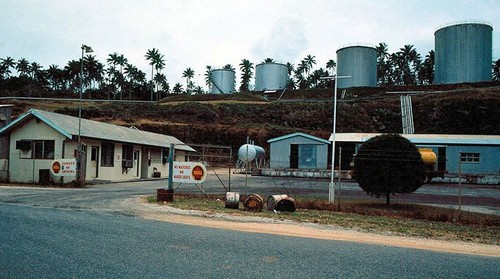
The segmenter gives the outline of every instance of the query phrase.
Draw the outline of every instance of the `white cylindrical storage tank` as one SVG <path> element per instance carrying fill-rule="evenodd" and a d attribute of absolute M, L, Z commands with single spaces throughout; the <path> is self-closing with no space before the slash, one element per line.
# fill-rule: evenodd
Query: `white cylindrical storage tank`
<path fill-rule="evenodd" d="M 491 64 L 492 62 L 492 33 L 493 29 L 491 25 L 485 23 L 473 22 L 465 22 L 461 23 L 449 24 L 440 28 L 434 33 L 435 39 L 435 71 L 434 84 L 446 84 L 468 82 L 490 81 L 492 72 Z"/>
<path fill-rule="evenodd" d="M 337 74 L 339 77 L 346 76 L 351 76 L 348 78 L 338 78 L 338 88 L 361 87 L 375 87 L 377 84 L 377 53 L 376 48 L 366 45 L 361 45 L 351 45 L 339 48 L 337 51 Z"/>
<path fill-rule="evenodd" d="M 276 63 L 261 63 L 256 66 L 255 79 L 255 91 L 276 90 L 281 90 L 286 88 L 289 79 L 288 72 L 288 66 L 284 64 Z"/>
<path fill-rule="evenodd" d="M 211 71 L 211 93 L 216 94 L 229 94 L 235 92 L 235 71 L 227 69 L 216 69 Z"/>

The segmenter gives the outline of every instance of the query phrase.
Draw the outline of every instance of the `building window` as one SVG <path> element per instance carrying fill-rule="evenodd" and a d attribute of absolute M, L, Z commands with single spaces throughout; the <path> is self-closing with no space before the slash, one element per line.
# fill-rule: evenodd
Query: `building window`
<path fill-rule="evenodd" d="M 16 142 L 16 149 L 19 149 L 21 159 L 54 159 L 55 144 L 55 140 L 21 140 Z"/>
<path fill-rule="evenodd" d="M 460 153 L 460 161 L 463 163 L 480 163 L 480 153 Z"/>
<path fill-rule="evenodd" d="M 133 166 L 133 145 L 125 145 L 125 143 L 122 147 L 122 167 L 127 168 L 132 168 Z"/>
<path fill-rule="evenodd" d="M 112 143 L 107 143 L 103 142 L 102 144 L 101 159 L 101 166 L 104 167 L 113 167 L 114 165 L 114 144 Z"/>
<path fill-rule="evenodd" d="M 161 154 L 162 164 L 164 164 L 168 163 L 169 157 L 169 149 L 164 148 L 162 149 L 161 150 Z"/>
<path fill-rule="evenodd" d="M 162 150 L 160 149 L 151 149 L 150 151 L 150 155 L 151 163 L 154 164 L 158 164 L 162 163 Z"/>

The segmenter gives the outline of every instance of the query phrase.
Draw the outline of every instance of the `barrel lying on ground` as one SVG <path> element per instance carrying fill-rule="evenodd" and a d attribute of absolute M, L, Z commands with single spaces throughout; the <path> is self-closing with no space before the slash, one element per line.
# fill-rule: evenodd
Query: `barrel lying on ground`
<path fill-rule="evenodd" d="M 295 200 L 287 195 L 272 195 L 268 197 L 267 202 L 267 206 L 270 211 L 279 211 L 294 212 L 296 209 L 296 205 Z"/>
<path fill-rule="evenodd" d="M 260 195 L 256 194 L 249 194 L 245 199 L 243 203 L 245 211 L 253 211 L 258 212 L 262 211 L 264 205 L 264 201 L 262 197 Z"/>

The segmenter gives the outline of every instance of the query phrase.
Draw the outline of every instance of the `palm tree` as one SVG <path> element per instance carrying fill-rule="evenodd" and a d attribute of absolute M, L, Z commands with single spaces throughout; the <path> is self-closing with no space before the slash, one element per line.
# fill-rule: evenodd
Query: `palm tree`
<path fill-rule="evenodd" d="M 106 70 L 107 77 L 106 79 L 108 83 L 108 99 L 111 99 L 111 95 L 113 95 L 113 99 L 116 99 L 116 83 L 117 79 L 120 74 L 114 67 L 108 67 Z"/>
<path fill-rule="evenodd" d="M 287 69 L 288 79 L 286 87 L 288 89 L 295 89 L 295 83 L 294 78 L 292 74 L 294 73 L 294 64 L 287 62 Z"/>
<path fill-rule="evenodd" d="M 231 64 L 227 64 L 222 68 L 225 70 L 235 71 L 235 69 Z"/>
<path fill-rule="evenodd" d="M 426 56 L 421 68 L 420 69 L 418 73 L 418 76 L 421 84 L 431 84 L 433 83 L 434 75 L 434 58 L 435 54 L 434 50 L 431 50 Z"/>
<path fill-rule="evenodd" d="M 47 71 L 47 76 L 52 90 L 55 90 L 60 89 L 59 86 L 60 79 L 58 78 L 61 76 L 60 73 L 61 70 L 59 69 L 57 65 L 53 64 L 51 65 L 50 65 Z"/>
<path fill-rule="evenodd" d="M 87 55 L 84 59 L 83 64 L 84 68 L 84 72 L 88 75 L 87 76 L 84 80 L 84 85 L 89 85 L 91 89 L 95 89 L 95 84 L 101 82 L 103 78 L 104 66 L 103 64 L 96 60 L 94 55 Z M 89 97 L 90 99 L 90 94 Z"/>
<path fill-rule="evenodd" d="M 329 72 L 325 70 L 322 68 L 315 70 L 311 73 L 310 78 L 311 85 L 312 84 L 314 84 L 314 88 L 327 88 L 328 82 L 325 80 L 323 80 L 320 78 L 329 76 Z"/>
<path fill-rule="evenodd" d="M 398 53 L 400 60 L 401 58 L 400 64 L 400 68 L 402 76 L 403 84 L 406 85 L 417 85 L 417 74 L 419 69 L 421 65 L 421 60 L 420 56 L 417 52 L 413 45 L 405 45 Z"/>
<path fill-rule="evenodd" d="M 38 74 L 42 68 L 43 67 L 39 64 L 35 62 L 32 62 L 29 66 L 29 70 L 32 79 L 36 79 L 36 78 Z"/>
<path fill-rule="evenodd" d="M 68 89 L 69 88 L 74 90 L 78 88 L 80 70 L 81 64 L 80 66 L 80 61 L 74 60 L 72 60 L 68 62 L 69 63 L 65 66 L 64 70 L 66 81 L 68 85 Z"/>
<path fill-rule="evenodd" d="M 388 48 L 387 44 L 383 43 L 378 43 L 380 44 L 376 47 L 377 55 L 377 76 L 378 84 L 381 85 L 385 85 L 387 84 L 389 79 L 388 74 L 389 76 L 391 66 L 389 63 L 389 58 L 390 56 L 388 52 Z"/>
<path fill-rule="evenodd" d="M 326 64 L 326 69 L 331 70 L 331 76 L 334 76 L 334 72 L 336 69 L 336 62 L 332 59 L 330 59 Z"/>
<path fill-rule="evenodd" d="M 30 67 L 30 63 L 24 58 L 22 58 L 18 60 L 16 65 L 16 69 L 19 73 L 19 76 L 22 77 L 28 77 L 28 74 L 30 70 L 29 67 Z"/>
<path fill-rule="evenodd" d="M 493 70 L 492 73 L 492 80 L 496 81 L 500 81 L 500 59 L 498 59 L 498 60 L 492 63 Z"/>
<path fill-rule="evenodd" d="M 166 90 L 165 89 L 169 90 L 168 89 L 168 84 L 167 79 L 165 75 L 161 73 L 157 73 L 155 76 L 154 80 L 156 84 L 160 85 L 159 88 L 157 95 L 157 100 L 159 100 L 161 96 L 160 89 Z M 163 87 L 164 86 L 166 87 Z"/>
<path fill-rule="evenodd" d="M 307 84 L 306 79 L 304 75 L 305 71 L 305 65 L 303 62 L 305 61 L 302 61 L 297 67 L 294 72 L 294 79 L 296 83 L 296 87 L 300 89 L 304 89 L 307 88 Z"/>
<path fill-rule="evenodd" d="M 117 91 L 116 93 L 117 88 L 116 83 L 118 79 L 118 73 L 120 73 L 116 71 L 116 67 L 118 59 L 118 53 L 114 52 L 116 53 L 110 54 L 109 53 L 107 60 L 106 60 L 110 66 L 107 71 L 108 75 L 108 79 L 110 83 L 110 86 L 112 90 L 111 93 L 113 94 L 114 100 L 116 96 Z"/>
<path fill-rule="evenodd" d="M 273 63 L 276 61 L 272 58 L 267 58 L 262 62 L 265 63 Z"/>
<path fill-rule="evenodd" d="M 154 85 L 154 69 L 156 69 L 156 73 L 160 73 L 161 68 L 162 70 L 165 65 L 164 55 L 160 54 L 158 49 L 153 48 L 153 49 L 148 50 L 145 56 L 146 60 L 150 61 L 151 69 L 151 81 L 150 85 L 151 93 L 151 101 L 153 101 Z"/>
<path fill-rule="evenodd" d="M 314 64 L 315 65 L 316 63 L 315 56 L 309 55 L 308 55 L 304 58 L 304 62 L 305 62 L 307 66 L 307 71 L 309 75 L 310 70 L 312 70 Z"/>
<path fill-rule="evenodd" d="M 205 79 L 205 84 L 206 84 L 208 88 L 208 92 L 211 92 L 212 76 L 212 70 L 211 66 L 207 65 L 206 68 L 205 75 L 204 73 Z"/>
<path fill-rule="evenodd" d="M 132 89 L 135 85 L 136 81 L 135 80 L 136 73 L 138 70 L 138 68 L 131 64 L 127 63 L 125 66 L 124 71 L 128 79 L 127 84 L 127 85 L 129 96 L 129 100 L 131 100 L 131 97 Z"/>
<path fill-rule="evenodd" d="M 186 92 L 189 94 L 192 87 L 191 78 L 195 77 L 194 76 L 194 70 L 193 70 L 189 67 L 183 72 L 182 77 L 186 78 Z"/>
<path fill-rule="evenodd" d="M 120 75 L 116 77 L 120 90 L 120 99 L 123 99 L 123 95 L 122 93 L 124 85 L 123 71 L 123 67 L 127 62 L 128 61 L 124 56 L 123 54 L 119 54 L 115 52 L 116 53 L 110 54 L 109 55 L 109 59 L 108 57 L 107 62 L 112 64 L 114 68 L 116 65 L 120 66 Z"/>
<path fill-rule="evenodd" d="M 176 94 L 181 94 L 183 91 L 182 85 L 180 83 L 176 83 L 173 89 L 173 93 Z"/>
<path fill-rule="evenodd" d="M 241 80 L 240 91 L 249 91 L 249 84 L 251 77 L 252 79 L 253 71 L 253 63 L 246 59 L 242 59 L 242 61 L 239 65 L 242 72 L 241 75 Z"/>
<path fill-rule="evenodd" d="M 9 57 L 3 58 L 1 59 L 2 61 L 0 65 L 1 65 L 3 70 L 2 75 L 3 78 L 4 76 L 8 78 L 10 76 L 11 72 L 10 68 L 14 68 L 15 70 L 16 63 L 13 58 Z"/>
<path fill-rule="evenodd" d="M 151 81 L 150 85 L 151 89 L 151 101 L 153 101 L 153 85 L 154 67 L 156 59 L 156 58 L 159 54 L 159 52 L 157 49 L 153 48 L 154 49 L 147 50 L 147 52 L 145 56 L 146 60 L 150 62 L 149 64 L 151 65 Z"/>

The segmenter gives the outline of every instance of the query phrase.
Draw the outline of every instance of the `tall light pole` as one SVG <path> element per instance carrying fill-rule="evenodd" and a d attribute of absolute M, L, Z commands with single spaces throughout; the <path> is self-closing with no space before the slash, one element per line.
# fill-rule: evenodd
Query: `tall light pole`
<path fill-rule="evenodd" d="M 349 78 L 352 76 L 339 76 L 336 74 L 335 76 L 327 77 L 323 77 L 320 79 L 334 79 L 335 83 L 334 88 L 334 93 L 333 116 L 333 120 L 332 135 L 330 138 L 331 142 L 332 140 L 331 165 L 331 177 L 329 187 L 329 203 L 333 203 L 335 198 L 334 177 L 334 173 L 335 151 L 335 147 L 336 125 L 337 103 L 337 95 L 338 79 L 341 78 Z M 337 66 L 338 68 L 338 63 Z"/>
<path fill-rule="evenodd" d="M 93 49 L 89 46 L 82 44 L 81 50 L 82 50 L 81 60 L 80 77 L 80 83 L 79 102 L 79 113 L 78 118 L 79 116 L 78 135 L 78 143 L 80 146 L 81 140 L 81 106 L 83 90 L 83 66 L 84 54 L 87 53 L 92 53 Z"/>
<path fill-rule="evenodd" d="M 84 178 L 82 179 L 81 171 L 82 155 L 83 150 L 81 142 L 81 115 L 82 107 L 81 102 L 82 104 L 83 84 L 83 66 L 84 54 L 93 52 L 93 49 L 89 46 L 82 44 L 81 48 L 82 52 L 81 58 L 80 79 L 79 105 L 78 120 L 78 139 L 77 156 L 77 160 L 76 177 L 78 185 L 82 186 L 83 184 Z"/>

